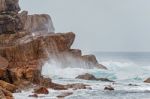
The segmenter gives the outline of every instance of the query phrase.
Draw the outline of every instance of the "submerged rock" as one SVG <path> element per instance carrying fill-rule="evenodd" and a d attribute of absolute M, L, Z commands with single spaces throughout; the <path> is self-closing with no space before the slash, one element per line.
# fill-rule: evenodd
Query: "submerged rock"
<path fill-rule="evenodd" d="M 72 92 L 65 92 L 61 93 L 61 94 L 57 96 L 57 98 L 61 98 L 61 99 L 71 95 L 74 93 Z"/>
<path fill-rule="evenodd" d="M 32 94 L 34 95 L 29 95 L 29 97 L 39 98 L 38 97 L 38 95 L 36 94 Z"/>
<path fill-rule="evenodd" d="M 94 75 L 87 73 L 86 74 L 80 75 L 75 78 L 77 79 L 90 80 L 102 81 L 111 82 L 115 82 L 106 78 L 96 78 Z"/>
<path fill-rule="evenodd" d="M 108 90 L 111 91 L 115 89 L 110 85 L 106 86 L 105 86 L 104 90 Z"/>

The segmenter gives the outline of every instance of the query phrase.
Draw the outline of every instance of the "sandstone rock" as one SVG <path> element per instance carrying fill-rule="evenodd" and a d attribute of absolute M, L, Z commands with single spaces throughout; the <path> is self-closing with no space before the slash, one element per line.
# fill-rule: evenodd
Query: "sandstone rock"
<path fill-rule="evenodd" d="M 8 61 L 4 58 L 0 56 L 0 68 L 6 68 L 8 65 Z M 0 74 L 1 76 L 1 72 Z M 0 71 L 1 71 L 1 70 L 0 69 Z"/>
<path fill-rule="evenodd" d="M 47 34 L 44 36 L 42 35 L 36 36 L 33 40 L 32 36 L 26 36 L 22 38 L 18 39 L 17 40 L 15 45 L 7 47 L 8 46 L 0 47 L 0 55 L 5 56 L 5 57 L 10 63 L 13 62 L 25 62 L 27 63 L 33 60 L 41 59 L 45 58 L 49 58 L 48 53 L 52 53 L 52 54 L 69 50 L 73 42 L 75 37 L 74 33 L 69 32 L 71 33 L 61 34 Z M 12 65 L 15 67 L 15 64 Z M 46 48 L 47 50 L 44 49 Z"/>
<path fill-rule="evenodd" d="M 71 49 L 70 48 L 69 53 L 75 57 L 81 57 L 82 55 L 82 53 L 80 49 Z"/>
<path fill-rule="evenodd" d="M 108 82 L 115 82 L 106 78 L 96 78 L 94 75 L 86 73 L 87 74 L 80 75 L 75 78 L 77 79 L 90 80 L 105 81 Z"/>
<path fill-rule="evenodd" d="M 15 85 L 8 83 L 4 81 L 0 80 L 0 87 L 2 87 L 2 88 L 7 90 L 11 92 L 15 92 L 15 91 L 17 88 Z"/>
<path fill-rule="evenodd" d="M 9 91 L 2 88 L 0 88 L 0 92 L 1 90 L 2 92 L 6 98 L 7 99 L 14 99 L 12 93 Z M 2 99 L 1 97 L 0 99 Z M 1 95 L 0 94 L 0 96 L 1 96 Z"/>
<path fill-rule="evenodd" d="M 83 54 L 82 59 L 88 63 L 89 65 L 91 64 L 94 65 L 92 64 L 97 64 L 98 62 L 95 56 L 93 55 L 84 55 Z"/>
<path fill-rule="evenodd" d="M 102 69 L 108 69 L 106 67 L 98 63 L 98 62 L 95 56 L 93 55 L 83 55 L 81 58 L 85 63 L 87 66 L 92 67 L 90 66 L 96 67 Z"/>
<path fill-rule="evenodd" d="M 73 94 L 73 92 L 65 92 L 61 93 L 61 94 L 56 97 L 58 98 L 66 98 L 64 97 L 69 96 Z"/>
<path fill-rule="evenodd" d="M 0 99 L 6 99 L 5 95 L 1 89 L 0 92 Z"/>
<path fill-rule="evenodd" d="M 54 33 L 54 28 L 52 20 L 50 16 L 46 14 L 42 14 L 28 15 L 28 12 L 27 11 L 23 11 L 23 12 L 19 14 L 19 16 L 23 24 L 24 28 L 24 30 L 28 31 L 29 32 L 34 33 L 36 36 L 36 33 L 42 33 L 40 34 L 47 33 Z"/>
<path fill-rule="evenodd" d="M 0 0 L 0 12 L 5 12 L 7 11 L 12 12 L 10 11 L 19 12 L 20 10 L 20 8 L 18 2 L 20 0 Z"/>
<path fill-rule="evenodd" d="M 0 34 L 5 33 L 5 34 L 8 33 L 6 34 L 11 33 L 9 34 L 17 32 L 21 30 L 23 28 L 19 18 L 17 15 L 10 13 L 6 14 L 8 13 L 4 14 L 0 14 Z"/>
<path fill-rule="evenodd" d="M 104 69 L 107 70 L 107 66 L 106 68 L 105 66 L 101 64 L 97 64 L 96 67 L 100 69 Z"/>
<path fill-rule="evenodd" d="M 44 87 L 39 87 L 41 88 L 34 89 L 34 93 L 39 94 L 49 94 L 49 93 L 48 89 Z"/>
<path fill-rule="evenodd" d="M 150 83 L 150 78 L 148 78 L 143 82 L 147 83 Z"/>

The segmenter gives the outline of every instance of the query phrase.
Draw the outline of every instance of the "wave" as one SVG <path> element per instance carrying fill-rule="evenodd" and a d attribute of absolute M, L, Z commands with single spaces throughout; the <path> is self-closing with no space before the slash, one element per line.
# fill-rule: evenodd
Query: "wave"
<path fill-rule="evenodd" d="M 45 63 L 42 69 L 42 74 L 51 78 L 56 78 L 54 77 L 61 78 L 70 78 L 74 79 L 77 76 L 85 73 L 89 73 L 95 75 L 96 77 L 103 78 L 108 78 L 112 80 L 119 81 L 142 81 L 150 76 L 150 66 L 139 66 L 131 62 L 125 62 L 107 61 L 102 62 L 100 63 L 104 65 L 109 69 L 107 70 L 103 70 L 95 68 L 91 69 L 85 68 L 76 67 L 77 64 L 75 64 L 75 66 L 68 67 L 62 68 L 61 63 L 55 60 L 51 60 L 50 62 Z M 82 66 L 85 67 L 87 66 Z"/>

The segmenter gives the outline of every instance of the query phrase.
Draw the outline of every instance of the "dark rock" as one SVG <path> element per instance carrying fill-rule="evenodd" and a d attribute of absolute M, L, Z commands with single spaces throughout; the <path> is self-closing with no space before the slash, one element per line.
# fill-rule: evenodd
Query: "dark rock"
<path fill-rule="evenodd" d="M 19 12 L 20 11 L 19 2 L 18 4 L 19 0 L 0 0 L 0 13 L 3 12 L 11 12 L 11 11 L 15 12 Z"/>
<path fill-rule="evenodd" d="M 32 94 L 34 95 L 29 95 L 29 97 L 39 98 L 38 97 L 38 95 L 36 94 Z"/>
<path fill-rule="evenodd" d="M 87 74 L 80 75 L 75 78 L 77 79 L 90 80 L 102 81 L 111 82 L 115 82 L 106 78 L 96 78 L 94 75 L 86 73 Z"/>
<path fill-rule="evenodd" d="M 138 86 L 140 85 L 134 84 L 127 84 L 130 86 Z"/>
<path fill-rule="evenodd" d="M 115 89 L 110 85 L 106 86 L 105 86 L 104 90 L 108 90 L 111 91 Z"/>
<path fill-rule="evenodd" d="M 89 80 L 97 80 L 95 76 L 91 74 L 85 73 L 87 74 L 77 76 L 76 79 L 80 79 Z"/>

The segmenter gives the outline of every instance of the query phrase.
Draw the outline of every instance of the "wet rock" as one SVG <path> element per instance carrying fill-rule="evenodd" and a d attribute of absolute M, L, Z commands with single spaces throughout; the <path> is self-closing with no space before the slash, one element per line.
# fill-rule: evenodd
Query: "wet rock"
<path fill-rule="evenodd" d="M 67 87 L 66 86 L 66 85 L 57 84 L 55 83 L 51 83 L 49 86 L 49 88 L 56 90 L 67 90 L 69 88 Z"/>
<path fill-rule="evenodd" d="M 8 83 L 4 81 L 0 80 L 0 87 L 2 87 L 2 88 L 7 90 L 11 92 L 15 92 L 17 88 L 15 85 Z"/>
<path fill-rule="evenodd" d="M 80 75 L 76 77 L 76 79 L 80 79 L 89 80 L 96 80 L 96 77 L 94 75 L 86 73 L 87 74 Z"/>
<path fill-rule="evenodd" d="M 85 84 L 79 83 L 75 83 L 77 84 L 70 84 L 66 85 L 66 88 L 71 88 L 75 90 L 80 89 L 86 89 L 86 86 L 90 86 Z"/>
<path fill-rule="evenodd" d="M 106 86 L 105 86 L 104 90 L 108 90 L 111 91 L 115 89 L 110 85 Z"/>
<path fill-rule="evenodd" d="M 90 80 L 105 81 L 108 82 L 115 82 L 106 78 L 96 78 L 94 75 L 87 73 L 86 74 L 80 75 L 75 78 L 77 79 Z"/>
<path fill-rule="evenodd" d="M 131 84 L 131 83 L 127 85 L 132 86 L 140 86 L 136 84 Z"/>
<path fill-rule="evenodd" d="M 39 94 L 49 94 L 49 93 L 48 89 L 44 87 L 39 87 L 41 88 L 34 89 L 34 93 Z"/>
<path fill-rule="evenodd" d="M 150 78 L 148 78 L 143 82 L 147 83 L 150 83 Z"/>
<path fill-rule="evenodd" d="M 73 94 L 73 92 L 65 92 L 61 93 L 61 94 L 56 97 L 58 98 L 64 98 Z"/>
<path fill-rule="evenodd" d="M 38 95 L 36 94 L 32 94 L 34 95 L 29 95 L 29 97 L 39 98 L 38 97 Z"/>

